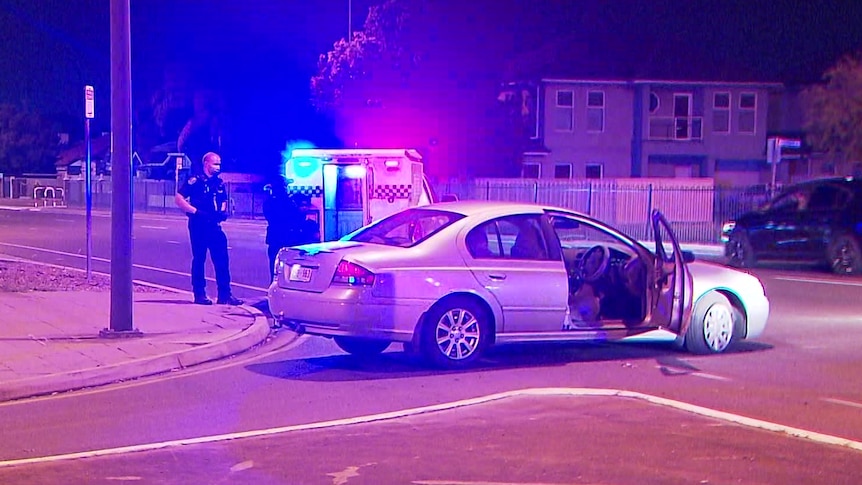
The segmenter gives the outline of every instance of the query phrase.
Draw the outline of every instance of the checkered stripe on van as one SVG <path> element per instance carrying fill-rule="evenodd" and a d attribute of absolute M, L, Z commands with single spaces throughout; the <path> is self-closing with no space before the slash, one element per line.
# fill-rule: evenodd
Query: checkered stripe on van
<path fill-rule="evenodd" d="M 288 193 L 291 195 L 298 193 L 312 197 L 320 197 L 324 194 L 321 186 L 297 186 L 289 185 L 288 188 Z"/>
<path fill-rule="evenodd" d="M 392 202 L 396 199 L 409 199 L 412 191 L 412 185 L 405 185 L 378 185 L 374 187 L 373 193 L 373 197 L 377 199 L 384 199 Z"/>

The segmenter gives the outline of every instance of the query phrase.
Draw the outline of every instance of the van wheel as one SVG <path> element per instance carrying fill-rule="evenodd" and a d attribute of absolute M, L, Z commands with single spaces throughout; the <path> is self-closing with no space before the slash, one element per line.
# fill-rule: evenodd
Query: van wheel
<path fill-rule="evenodd" d="M 385 340 L 377 340 L 352 337 L 334 337 L 334 341 L 341 349 L 350 354 L 360 356 L 371 356 L 380 354 L 389 347 L 390 342 Z"/>
<path fill-rule="evenodd" d="M 728 265 L 739 268 L 753 268 L 756 264 L 756 259 L 750 242 L 748 236 L 743 232 L 739 231 L 735 231 L 730 234 L 726 252 L 728 257 Z"/>
<path fill-rule="evenodd" d="M 743 317 L 740 311 L 731 304 L 727 297 L 717 292 L 711 292 L 702 297 L 698 302 L 692 314 L 692 319 L 685 336 L 685 349 L 694 354 L 710 354 L 724 352 L 737 338 L 736 329 L 742 328 L 742 321 Z"/>
<path fill-rule="evenodd" d="M 849 275 L 850 274 L 859 274 L 862 270 L 862 254 L 858 241 L 853 237 L 849 235 L 841 235 L 834 239 L 829 246 L 828 255 L 828 260 L 832 271 L 837 274 Z"/>
<path fill-rule="evenodd" d="M 477 303 L 466 298 L 452 298 L 434 306 L 428 313 L 421 329 L 421 350 L 425 358 L 436 366 L 447 368 L 460 368 L 468 366 L 478 360 L 487 346 L 491 336 L 489 318 L 486 311 Z"/>

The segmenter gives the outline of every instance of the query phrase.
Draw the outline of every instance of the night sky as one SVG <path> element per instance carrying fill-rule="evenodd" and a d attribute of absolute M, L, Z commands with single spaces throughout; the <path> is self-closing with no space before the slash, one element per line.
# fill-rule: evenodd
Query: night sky
<path fill-rule="evenodd" d="M 640 78 L 778 81 L 794 84 L 814 81 L 842 55 L 862 48 L 862 1 L 704 0 L 532 0 L 437 0 L 438 6 L 448 13 L 440 43 L 463 58 L 452 60 L 464 68 L 461 76 L 502 81 L 509 77 L 557 77 Z M 131 0 L 134 102 L 145 100 L 161 85 L 163 68 L 170 63 L 193 65 L 213 85 L 225 91 L 234 101 L 239 123 L 269 139 L 309 138 L 308 130 L 323 130 L 321 126 L 300 121 L 313 116 L 308 101 L 308 83 L 319 55 L 347 33 L 347 0 Z M 109 0 L 0 0 L 0 101 L 24 102 L 43 112 L 75 122 L 81 118 L 83 85 L 96 86 L 97 129 L 109 127 Z M 372 0 L 353 0 L 353 27 L 360 29 Z"/>

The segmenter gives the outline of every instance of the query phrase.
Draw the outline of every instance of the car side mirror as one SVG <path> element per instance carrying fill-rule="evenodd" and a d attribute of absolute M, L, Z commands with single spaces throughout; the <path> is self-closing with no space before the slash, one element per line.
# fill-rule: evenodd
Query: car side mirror
<path fill-rule="evenodd" d="M 682 253 L 683 259 L 685 263 L 690 263 L 694 262 L 696 258 L 694 252 L 693 252 L 689 250 L 683 250 Z"/>
<path fill-rule="evenodd" d="M 441 198 L 440 202 L 453 202 L 458 201 L 458 196 L 455 194 L 445 194 L 441 196 Z"/>

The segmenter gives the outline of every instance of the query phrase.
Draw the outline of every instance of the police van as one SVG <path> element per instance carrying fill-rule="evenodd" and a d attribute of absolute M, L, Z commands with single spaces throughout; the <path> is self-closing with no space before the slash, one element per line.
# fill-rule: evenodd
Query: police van
<path fill-rule="evenodd" d="M 414 149 L 314 149 L 298 148 L 292 150 L 284 165 L 284 175 L 289 183 L 288 190 L 290 194 L 301 193 L 310 197 L 312 207 L 306 216 L 319 222 L 321 241 L 336 240 L 363 226 L 406 208 L 431 204 L 434 200 L 431 190 L 423 171 L 422 156 Z"/>

